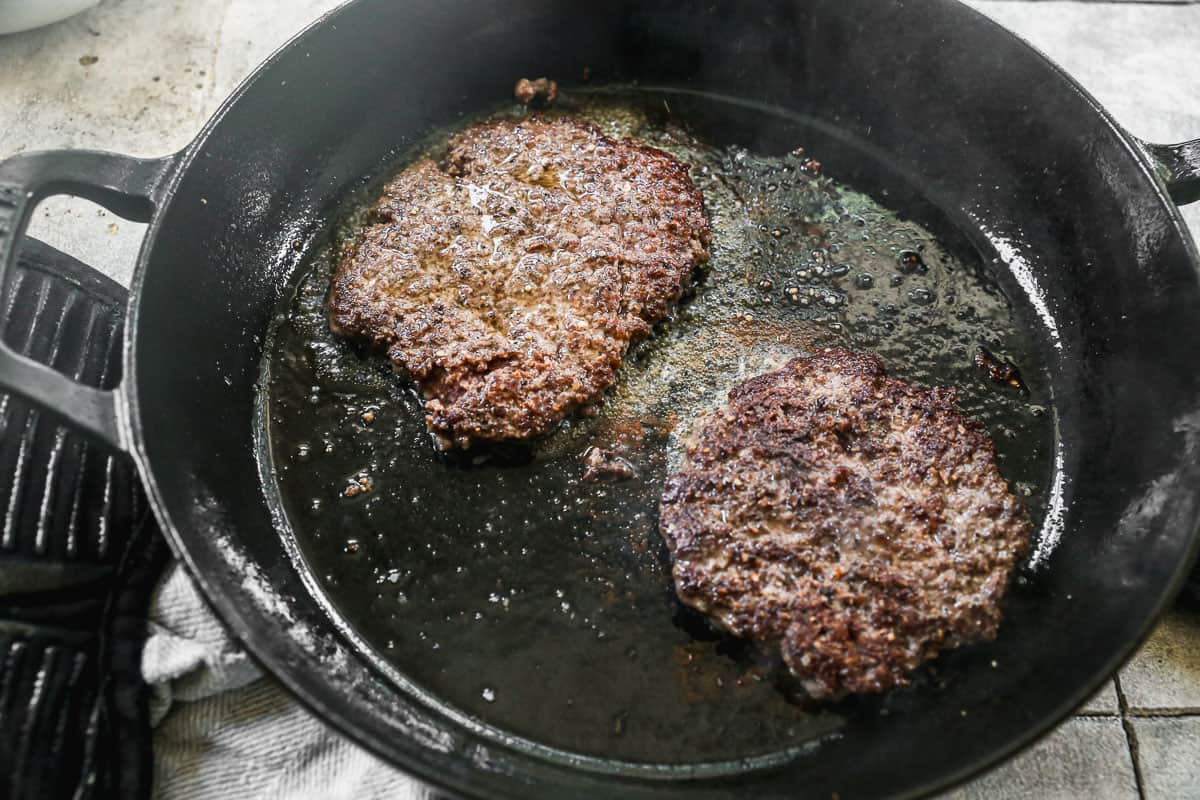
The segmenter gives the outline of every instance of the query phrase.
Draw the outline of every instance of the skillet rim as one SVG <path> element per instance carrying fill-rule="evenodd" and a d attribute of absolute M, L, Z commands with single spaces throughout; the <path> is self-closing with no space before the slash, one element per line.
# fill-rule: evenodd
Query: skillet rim
<path fill-rule="evenodd" d="M 205 544 L 205 538 L 176 526 L 153 473 L 143 436 L 137 372 L 137 335 L 143 284 L 165 214 L 201 149 L 228 115 L 264 74 L 306 39 L 363 0 L 348 0 L 323 14 L 277 48 L 227 96 L 194 138 L 172 157 L 175 162 L 171 176 L 159 189 L 156 212 L 146 231 L 131 281 L 124 339 L 124 380 L 121 387 L 121 424 L 129 452 L 137 466 L 151 506 L 174 552 L 201 588 L 205 601 L 264 671 L 281 683 L 292 697 L 327 724 L 390 765 L 441 789 L 483 797 L 497 796 L 495 783 L 478 781 L 481 771 L 473 767 L 462 775 L 447 776 L 426 761 L 386 745 L 357 723 L 346 705 L 335 702 L 343 693 L 327 691 L 330 684 L 297 664 L 290 665 L 272 638 L 265 641 L 255 632 L 261 619 L 257 606 L 250 612 L 221 590 L 213 576 L 219 571 L 203 567 L 229 562 L 220 549 L 195 547 L 195 543 Z M 1056 727 L 1103 684 L 1143 643 L 1182 587 L 1200 552 L 1200 514 L 1192 521 L 1186 551 L 1143 623 L 1140 632 L 1119 649 L 1070 698 L 1013 737 L 1009 743 L 977 758 L 974 762 L 920 783 L 900 797 L 919 797 L 963 783 L 1027 749 Z M 932 8 L 956 6 L 990 29 L 992 35 L 1005 36 L 1024 47 L 1030 55 L 1083 101 L 1135 162 L 1161 207 L 1167 212 L 1174 235 L 1179 237 L 1200 287 L 1200 251 L 1143 142 L 1125 129 L 1077 80 L 1030 42 L 961 0 L 920 0 Z"/>

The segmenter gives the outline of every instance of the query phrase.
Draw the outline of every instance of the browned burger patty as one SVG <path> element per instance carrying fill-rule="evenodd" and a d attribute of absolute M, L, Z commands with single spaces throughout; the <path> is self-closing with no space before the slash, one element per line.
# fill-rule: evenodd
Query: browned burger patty
<path fill-rule="evenodd" d="M 681 470 L 668 480 L 662 500 L 660 526 L 673 557 L 678 597 L 735 634 L 778 646 L 788 668 L 814 697 L 880 691 L 906 683 L 909 673 L 940 650 L 995 636 L 1001 616 L 999 605 L 1017 560 L 1026 552 L 1030 531 L 1028 516 L 997 472 L 993 443 L 983 428 L 957 412 L 954 390 L 918 388 L 887 376 L 877 356 L 830 349 L 742 383 L 729 392 L 729 405 L 701 422 L 688 445 Z"/>
<path fill-rule="evenodd" d="M 334 276 L 329 300 L 331 327 L 339 334 L 364 339 L 383 349 L 399 371 L 415 380 L 426 398 L 427 426 L 445 443 L 468 447 L 472 442 L 527 438 L 546 433 L 576 408 L 594 402 L 612 384 L 626 350 L 667 316 L 695 268 L 707 258 L 711 228 L 703 213 L 703 198 L 688 177 L 687 166 L 668 154 L 631 140 L 613 140 L 593 126 L 566 118 L 479 123 L 451 138 L 444 168 L 426 158 L 393 177 L 370 212 L 370 224 L 342 254 Z"/>

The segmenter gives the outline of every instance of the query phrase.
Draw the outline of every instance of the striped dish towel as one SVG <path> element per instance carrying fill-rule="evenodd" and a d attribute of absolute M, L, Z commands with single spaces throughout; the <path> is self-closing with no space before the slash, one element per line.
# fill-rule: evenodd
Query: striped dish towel
<path fill-rule="evenodd" d="M 289 696 L 271 677 L 265 676 L 210 611 L 192 580 L 178 563 L 170 565 L 151 600 L 148 637 L 142 657 L 142 675 L 151 688 L 150 716 L 154 734 L 154 797 L 163 800 L 227 800 L 231 798 L 267 798 L 282 800 L 431 800 L 436 796 L 414 779 L 390 767 L 327 727 Z"/>

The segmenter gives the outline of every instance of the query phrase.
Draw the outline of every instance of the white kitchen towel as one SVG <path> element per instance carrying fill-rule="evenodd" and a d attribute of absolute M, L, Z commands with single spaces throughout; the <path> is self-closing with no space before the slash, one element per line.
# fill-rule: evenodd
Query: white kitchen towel
<path fill-rule="evenodd" d="M 228 800 L 232 798 L 269 798 L 273 800 L 430 800 L 435 796 L 420 783 L 392 768 L 339 735 L 296 703 L 272 678 L 265 676 L 213 615 L 185 570 L 177 563 L 170 565 L 151 600 L 148 637 L 142 659 L 142 674 L 152 690 L 150 709 L 153 729 L 154 797 L 163 800 Z"/>

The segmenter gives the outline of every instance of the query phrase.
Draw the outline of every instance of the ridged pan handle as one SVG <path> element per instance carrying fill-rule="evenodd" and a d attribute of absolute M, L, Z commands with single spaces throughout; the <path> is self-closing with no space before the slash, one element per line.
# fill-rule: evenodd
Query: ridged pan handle
<path fill-rule="evenodd" d="M 1180 205 L 1200 200 L 1200 139 L 1177 144 L 1162 144 L 1142 143 L 1155 164 L 1159 174 L 1166 184 L 1173 200 Z"/>
<path fill-rule="evenodd" d="M 94 151 L 44 151 L 18 155 L 0 163 L 0 297 L 8 298 L 9 276 L 34 207 L 45 197 L 57 194 L 73 194 L 97 203 L 114 213 L 131 221 L 148 222 L 155 212 L 159 190 L 176 165 L 176 157 L 147 160 Z M 61 418 L 65 423 L 118 450 L 125 450 L 119 389 L 106 391 L 77 383 L 65 375 L 19 353 L 0 340 L 0 387 Z"/>

